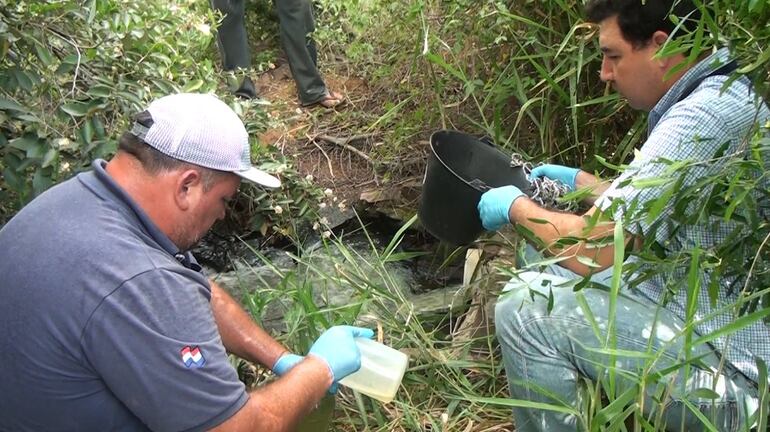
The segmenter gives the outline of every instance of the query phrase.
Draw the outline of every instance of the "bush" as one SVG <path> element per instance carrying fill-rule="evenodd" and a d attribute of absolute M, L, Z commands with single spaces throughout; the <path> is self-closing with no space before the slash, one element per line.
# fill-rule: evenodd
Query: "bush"
<path fill-rule="evenodd" d="M 162 1 L 90 1 L 85 9 L 79 1 L 39 2 L 1 0 L 0 5 L 0 123 L 0 169 L 4 175 L 0 183 L 0 223 L 8 218 L 23 205 L 52 184 L 67 178 L 87 166 L 91 159 L 109 156 L 115 150 L 117 137 L 127 126 L 127 121 L 154 97 L 180 90 L 193 91 L 212 91 L 215 82 L 209 78 L 215 74 L 211 52 L 210 14 L 191 1 L 179 4 Z"/>

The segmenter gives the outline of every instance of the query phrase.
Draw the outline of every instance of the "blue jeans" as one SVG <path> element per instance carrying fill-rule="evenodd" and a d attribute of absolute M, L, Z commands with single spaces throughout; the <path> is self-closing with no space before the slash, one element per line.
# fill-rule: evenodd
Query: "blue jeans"
<path fill-rule="evenodd" d="M 501 348 L 511 394 L 513 399 L 566 407 L 573 412 L 568 412 L 522 407 L 512 408 L 516 432 L 539 431 L 556 432 L 582 430 L 587 427 L 585 416 L 575 415 L 582 407 L 580 385 L 586 381 L 608 383 L 610 358 L 606 343 L 610 298 L 609 292 L 589 287 L 575 293 L 571 287 L 557 287 L 582 277 L 553 264 L 543 272 L 523 272 L 507 284 L 497 303 L 495 313 L 496 332 Z M 757 410 L 756 385 L 727 364 L 717 375 L 720 359 L 706 344 L 692 348 L 691 357 L 703 356 L 700 365 L 690 365 L 688 374 L 681 368 L 645 385 L 645 398 L 636 396 L 625 404 L 642 403 L 645 419 L 658 425 L 661 430 L 686 431 L 704 430 L 702 424 L 683 400 L 690 402 L 692 409 L 698 409 L 721 431 L 748 430 L 747 417 Z M 640 378 L 662 370 L 684 359 L 683 321 L 660 306 L 622 287 L 616 303 L 614 376 L 616 397 L 633 388 L 641 389 Z M 593 281 L 610 285 L 612 272 L 612 267 L 592 277 Z M 713 389 L 719 396 L 715 399 L 705 398 L 703 392 L 692 396 L 691 391 L 700 388 Z M 553 294 L 552 311 L 547 310 L 549 287 Z"/>

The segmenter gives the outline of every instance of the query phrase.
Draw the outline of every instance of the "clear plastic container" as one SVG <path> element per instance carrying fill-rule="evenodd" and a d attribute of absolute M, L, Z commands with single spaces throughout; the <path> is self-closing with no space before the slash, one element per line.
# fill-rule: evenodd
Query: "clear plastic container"
<path fill-rule="evenodd" d="M 339 381 L 339 383 L 385 403 L 392 401 L 402 380 L 408 361 L 408 356 L 404 353 L 372 340 L 363 338 L 356 338 L 356 342 L 361 352 L 361 369 Z"/>

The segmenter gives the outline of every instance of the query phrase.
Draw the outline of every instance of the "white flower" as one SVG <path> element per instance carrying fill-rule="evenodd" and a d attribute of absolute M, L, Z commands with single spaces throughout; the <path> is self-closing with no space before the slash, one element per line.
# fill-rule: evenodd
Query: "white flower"
<path fill-rule="evenodd" d="M 312 228 L 314 231 L 318 231 L 320 227 L 320 224 L 317 222 L 315 222 L 312 227 Z"/>
<path fill-rule="evenodd" d="M 320 223 L 327 226 L 329 225 L 329 222 L 327 218 L 325 217 L 323 217 L 320 219 Z"/>
<path fill-rule="evenodd" d="M 345 210 L 346 206 L 345 202 L 343 201 L 338 204 L 338 208 L 343 211 Z"/>
<path fill-rule="evenodd" d="M 321 209 L 325 209 L 327 206 L 327 204 L 323 202 L 319 204 L 319 208 Z"/>
<path fill-rule="evenodd" d="M 69 150 L 74 148 L 73 143 L 67 138 L 58 138 L 53 140 L 53 142 L 57 149 L 62 150 Z"/>
<path fill-rule="evenodd" d="M 211 33 L 211 29 L 209 25 L 204 23 L 199 23 L 196 25 L 196 29 L 202 33 L 206 35 L 210 35 Z"/>
<path fill-rule="evenodd" d="M 275 206 L 273 209 L 273 210 L 276 214 L 280 214 L 284 211 L 283 210 L 281 206 Z"/>
<path fill-rule="evenodd" d="M 331 232 L 327 230 L 322 233 L 322 238 L 326 239 L 330 238 L 331 234 Z"/>
<path fill-rule="evenodd" d="M 324 190 L 324 194 L 328 197 L 331 197 L 333 195 L 333 191 L 330 189 L 328 188 Z"/>
<path fill-rule="evenodd" d="M 307 174 L 309 175 L 305 176 L 305 180 L 309 182 L 311 182 L 315 179 L 314 178 L 312 174 Z"/>

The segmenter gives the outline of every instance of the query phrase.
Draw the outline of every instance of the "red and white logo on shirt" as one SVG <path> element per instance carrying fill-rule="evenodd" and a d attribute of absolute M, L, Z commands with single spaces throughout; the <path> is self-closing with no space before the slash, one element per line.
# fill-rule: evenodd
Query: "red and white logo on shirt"
<path fill-rule="evenodd" d="M 197 346 L 185 346 L 181 351 L 181 357 L 184 364 L 188 368 L 198 368 L 202 367 L 205 363 L 205 359 L 199 347 Z"/>

